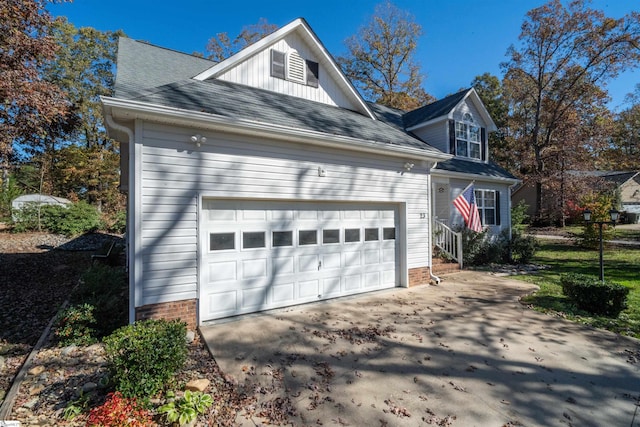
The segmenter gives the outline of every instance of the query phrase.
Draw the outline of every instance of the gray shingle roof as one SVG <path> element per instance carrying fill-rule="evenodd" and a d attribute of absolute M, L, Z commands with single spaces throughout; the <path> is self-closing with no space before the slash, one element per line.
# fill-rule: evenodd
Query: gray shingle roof
<path fill-rule="evenodd" d="M 191 78 L 214 65 L 212 61 L 125 38 L 121 38 L 119 45 L 115 98 L 134 100 L 232 118 L 271 124 L 376 142 L 420 149 L 428 153 L 441 154 L 438 150 L 404 131 L 399 111 L 380 106 L 375 110 L 380 120 L 373 120 L 359 113 L 328 105 L 253 87 L 214 79 L 201 81 Z"/>
<path fill-rule="evenodd" d="M 466 89 L 455 94 L 447 96 L 447 97 L 404 114 L 404 124 L 407 129 L 419 123 L 428 121 L 438 117 L 448 115 L 450 111 L 461 102 L 471 89 Z"/>
<path fill-rule="evenodd" d="M 117 71 L 115 86 L 115 96 L 119 98 L 128 98 L 137 92 L 175 82 L 179 80 L 190 78 L 213 66 L 216 62 L 206 59 L 159 47 L 127 38 L 121 37 L 118 44 Z"/>
<path fill-rule="evenodd" d="M 359 113 L 324 104 L 248 86 L 220 80 L 212 80 L 200 81 L 188 79 L 135 94 L 132 100 L 173 107 L 191 111 L 203 112 L 219 116 L 277 125 L 376 142 L 415 148 L 439 154 L 441 152 L 400 129 L 389 125 L 380 120 L 373 120 Z"/>
<path fill-rule="evenodd" d="M 479 162 L 466 160 L 458 158 L 453 158 L 449 160 L 438 162 L 436 169 L 438 170 L 469 174 L 474 174 L 490 178 L 497 178 L 517 180 L 517 178 L 501 167 L 496 164 L 491 162 L 487 163 L 483 163 Z"/>

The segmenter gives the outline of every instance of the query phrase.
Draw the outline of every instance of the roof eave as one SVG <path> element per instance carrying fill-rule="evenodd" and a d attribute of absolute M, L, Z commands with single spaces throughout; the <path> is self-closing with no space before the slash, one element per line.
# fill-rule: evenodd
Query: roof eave
<path fill-rule="evenodd" d="M 449 171 L 441 169 L 437 169 L 435 167 L 431 169 L 431 174 L 435 177 L 441 177 L 458 178 L 468 180 L 477 180 L 498 182 L 508 184 L 511 186 L 521 182 L 521 180 L 516 178 L 503 177 L 489 176 L 469 173 L 461 172 Z"/>

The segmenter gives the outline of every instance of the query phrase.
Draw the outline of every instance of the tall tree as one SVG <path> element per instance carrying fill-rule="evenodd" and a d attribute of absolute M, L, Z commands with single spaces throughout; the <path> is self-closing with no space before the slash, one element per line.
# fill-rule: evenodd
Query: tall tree
<path fill-rule="evenodd" d="M 38 158 L 46 165 L 51 163 L 47 175 L 51 182 L 51 190 L 71 198 L 80 193 L 84 199 L 98 207 L 116 208 L 108 205 L 118 198 L 118 146 L 107 136 L 103 120 L 100 96 L 112 96 L 115 79 L 115 63 L 118 37 L 124 34 L 120 31 L 112 32 L 102 32 L 90 27 L 77 28 L 64 18 L 58 18 L 50 28 L 50 33 L 59 46 L 55 59 L 41 69 L 44 79 L 64 90 L 73 107 L 74 121 L 56 134 L 50 134 L 50 142 L 44 145 L 46 149 Z"/>
<path fill-rule="evenodd" d="M 615 130 L 611 145 L 605 154 L 610 168 L 616 170 L 640 170 L 640 84 L 637 84 L 634 92 L 627 95 L 625 99 L 627 106 L 615 116 Z"/>
<path fill-rule="evenodd" d="M 574 111 L 581 111 L 584 105 L 601 103 L 606 93 L 601 89 L 623 69 L 637 67 L 640 56 L 640 13 L 634 12 L 619 19 L 607 18 L 603 12 L 590 9 L 586 0 L 574 0 L 565 7 L 560 0 L 553 0 L 527 13 L 519 39 L 521 43 L 519 49 L 513 46 L 508 49 L 509 60 L 503 66 L 505 73 L 504 84 L 511 112 L 509 125 L 518 143 L 522 145 L 523 173 L 534 176 L 536 192 L 536 216 L 540 217 L 542 211 L 543 181 L 552 171 L 547 171 L 546 153 L 564 142 L 557 131 Z"/>
<path fill-rule="evenodd" d="M 258 23 L 242 27 L 241 32 L 232 40 L 226 32 L 218 33 L 208 41 L 205 54 L 206 57 L 215 61 L 221 61 L 229 57 L 243 49 L 277 30 L 277 26 L 269 23 L 265 18 L 260 18 Z"/>
<path fill-rule="evenodd" d="M 508 112 L 508 105 L 504 97 L 502 84 L 499 78 L 489 73 L 485 73 L 475 77 L 471 84 L 478 94 L 498 129 L 496 132 L 492 132 L 489 136 L 489 146 L 491 158 L 508 170 L 513 172 L 517 167 L 509 146 L 507 122 Z"/>
<path fill-rule="evenodd" d="M 64 92 L 53 83 L 43 80 L 40 74 L 41 66 L 54 59 L 58 47 L 49 31 L 52 21 L 50 14 L 45 11 L 45 0 L 6 0 L 0 2 L 0 79 L 0 166 L 3 170 L 2 178 L 6 178 L 9 159 L 16 143 L 31 144 L 34 139 L 40 139 L 49 132 L 51 123 L 64 121 L 69 105 Z"/>
<path fill-rule="evenodd" d="M 419 63 L 414 59 L 418 39 L 422 34 L 422 29 L 411 14 L 396 7 L 388 1 L 376 6 L 374 14 L 368 23 L 346 41 L 348 53 L 336 59 L 345 73 L 367 99 L 392 107 L 407 110 L 415 109 L 435 99 L 425 92 L 421 85 L 424 77 L 420 72 Z"/>

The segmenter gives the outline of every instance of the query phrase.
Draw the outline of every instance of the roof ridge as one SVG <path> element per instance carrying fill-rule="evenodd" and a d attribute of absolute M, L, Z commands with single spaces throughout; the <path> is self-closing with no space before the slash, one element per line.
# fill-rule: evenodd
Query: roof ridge
<path fill-rule="evenodd" d="M 144 40 L 140 40 L 125 36 L 120 36 L 120 38 L 130 40 L 137 43 L 144 44 L 148 46 L 179 54 L 183 55 L 188 56 L 210 62 L 217 65 L 218 62 L 203 56 L 199 56 L 192 53 L 188 53 L 179 50 L 158 45 Z"/>

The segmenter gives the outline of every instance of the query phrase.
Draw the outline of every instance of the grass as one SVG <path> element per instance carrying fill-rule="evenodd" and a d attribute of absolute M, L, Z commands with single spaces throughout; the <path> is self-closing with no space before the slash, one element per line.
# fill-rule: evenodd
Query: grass
<path fill-rule="evenodd" d="M 541 271 L 535 275 L 518 277 L 539 286 L 540 290 L 534 294 L 524 297 L 523 301 L 539 311 L 561 316 L 577 322 L 600 328 L 604 328 L 621 334 L 640 338 L 640 247 L 606 247 L 604 254 L 604 273 L 607 280 L 624 285 L 630 289 L 628 300 L 628 308 L 616 318 L 597 316 L 578 310 L 570 300 L 563 295 L 559 280 L 562 274 L 575 273 L 599 276 L 599 255 L 598 250 L 580 248 L 567 241 L 541 240 L 541 245 L 532 262 L 549 266 L 549 269 Z"/>

